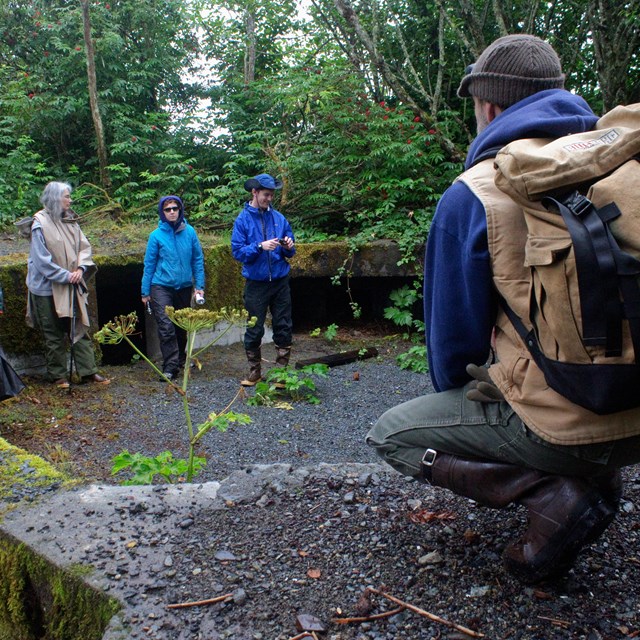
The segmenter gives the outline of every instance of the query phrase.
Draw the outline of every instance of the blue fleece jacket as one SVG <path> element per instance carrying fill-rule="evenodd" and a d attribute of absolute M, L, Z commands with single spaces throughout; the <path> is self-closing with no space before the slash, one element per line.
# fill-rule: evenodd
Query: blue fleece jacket
<path fill-rule="evenodd" d="M 195 285 L 195 289 L 204 289 L 205 281 L 204 261 L 202 249 L 195 230 L 184 218 L 184 208 L 181 200 L 176 196 L 166 196 L 160 200 L 158 228 L 151 233 L 147 245 L 144 260 L 144 270 L 141 287 L 141 295 L 145 297 L 150 295 L 151 284 L 158 285 L 177 290 Z M 163 211 L 163 203 L 170 199 L 178 202 L 180 209 L 179 218 L 173 223 L 168 222 Z"/>
<path fill-rule="evenodd" d="M 289 250 L 281 246 L 272 251 L 262 251 L 259 246 L 261 242 L 275 238 L 289 237 L 296 242 L 290 225 L 282 213 L 270 207 L 265 210 L 261 210 L 246 203 L 235 221 L 231 239 L 231 248 L 233 257 L 242 264 L 242 274 L 246 279 L 261 281 L 268 281 L 282 278 L 289 274 L 290 268 L 287 259 L 292 257 L 296 251 L 295 246 Z"/>
<path fill-rule="evenodd" d="M 437 392 L 460 387 L 470 380 L 465 370 L 467 363 L 484 364 L 489 357 L 491 336 L 497 314 L 498 297 L 492 281 L 485 211 L 482 204 L 463 182 L 457 181 L 444 193 L 438 205 L 428 236 L 425 259 L 424 302 L 427 347 L 431 378 Z M 582 98 L 560 88 L 537 93 L 515 104 L 495 118 L 471 144 L 466 161 L 467 169 L 485 150 L 524 138 L 553 138 L 590 130 L 598 119 Z"/>

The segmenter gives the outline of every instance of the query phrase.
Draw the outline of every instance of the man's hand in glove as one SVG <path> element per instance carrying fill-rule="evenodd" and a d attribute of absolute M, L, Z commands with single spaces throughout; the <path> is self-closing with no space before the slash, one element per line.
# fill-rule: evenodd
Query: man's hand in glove
<path fill-rule="evenodd" d="M 467 391 L 466 396 L 469 400 L 484 403 L 491 403 L 504 401 L 504 396 L 497 386 L 493 382 L 490 378 L 487 367 L 480 367 L 474 364 L 468 364 L 465 371 L 474 378 L 471 388 Z"/>

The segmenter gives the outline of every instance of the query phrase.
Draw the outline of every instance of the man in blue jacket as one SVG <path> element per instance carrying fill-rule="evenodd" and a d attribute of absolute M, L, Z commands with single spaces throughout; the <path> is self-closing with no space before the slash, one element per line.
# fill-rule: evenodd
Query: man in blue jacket
<path fill-rule="evenodd" d="M 144 259 L 144 270 L 141 287 L 141 298 L 144 305 L 150 304 L 157 324 L 159 341 L 163 359 L 163 375 L 170 380 L 176 377 L 186 360 L 186 333 L 174 325 L 166 314 L 165 307 L 172 306 L 176 309 L 190 307 L 192 294 L 203 296 L 205 284 L 204 255 L 196 231 L 185 219 L 183 202 L 178 196 L 170 195 L 161 198 L 158 205 L 159 222 L 157 228 L 150 234 Z"/>
<path fill-rule="evenodd" d="M 441 197 L 428 237 L 425 262 L 424 305 L 430 372 L 436 392 L 387 410 L 366 437 L 384 460 L 405 475 L 449 489 L 490 507 L 501 508 L 515 502 L 528 509 L 528 527 L 523 536 L 508 545 L 502 554 L 506 569 L 524 582 L 533 583 L 563 575 L 572 565 L 582 547 L 598 539 L 616 515 L 622 490 L 619 468 L 640 461 L 640 412 L 599 416 L 571 403 L 542 384 L 535 388 L 525 382 L 540 373 L 500 305 L 501 296 L 512 308 L 521 309 L 528 299 L 530 275 L 524 263 L 526 232 L 521 209 L 495 186 L 492 156 L 505 144 L 523 138 L 553 138 L 591 130 L 597 119 L 583 98 L 563 90 L 564 78 L 557 54 L 549 44 L 531 35 L 504 36 L 488 46 L 462 80 L 458 95 L 473 98 L 478 134 L 468 152 L 465 171 Z M 493 353 L 496 361 L 489 370 L 483 366 Z M 637 427 L 629 438 L 630 422 Z"/>
<path fill-rule="evenodd" d="M 277 366 L 284 367 L 289 363 L 292 339 L 292 314 L 289 278 L 290 266 L 288 261 L 295 253 L 295 242 L 291 226 L 283 215 L 271 206 L 275 190 L 282 188 L 282 182 L 267 174 L 260 174 L 246 181 L 244 187 L 251 195 L 251 200 L 247 202 L 235 221 L 231 241 L 232 256 L 242 264 L 242 274 L 246 280 L 244 292 L 244 304 L 249 315 L 257 318 L 256 324 L 245 331 L 244 344 L 249 365 L 249 375 L 240 383 L 244 386 L 253 386 L 261 380 L 261 342 L 264 335 L 264 327 L 267 311 L 271 312 Z"/>

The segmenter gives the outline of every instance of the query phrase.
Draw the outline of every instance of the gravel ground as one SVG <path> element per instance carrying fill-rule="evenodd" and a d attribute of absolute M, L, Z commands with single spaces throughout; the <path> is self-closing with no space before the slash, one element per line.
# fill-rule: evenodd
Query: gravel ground
<path fill-rule="evenodd" d="M 188 542 L 171 569 L 172 578 L 162 601 L 185 602 L 231 593 L 234 600 L 226 604 L 184 610 L 179 614 L 186 630 L 185 638 L 230 638 L 288 640 L 296 635 L 296 623 L 302 615 L 318 618 L 326 632 L 317 636 L 334 640 L 419 640 L 469 638 L 470 634 L 407 609 L 389 618 L 341 624 L 336 620 L 393 611 L 395 604 L 378 595 L 365 598 L 366 587 L 382 590 L 408 604 L 488 638 L 531 640 L 569 639 L 606 640 L 640 635 L 637 589 L 638 518 L 635 511 L 640 485 L 635 474 L 629 483 L 622 514 L 601 541 L 583 554 L 569 577 L 553 584 L 524 587 L 501 570 L 500 551 L 523 528 L 525 515 L 519 507 L 500 512 L 485 509 L 442 490 L 426 488 L 398 477 L 367 472 L 322 474 L 314 471 L 301 487 L 288 488 L 281 482 L 264 482 L 261 497 L 246 504 L 232 502 L 212 519 L 199 519 L 186 531 Z M 250 606 L 237 606 L 246 596 Z"/>
<path fill-rule="evenodd" d="M 466 633 L 407 609 L 389 618 L 341 624 L 334 619 L 387 612 L 395 606 L 380 596 L 363 597 L 367 587 L 379 588 L 411 605 L 490 638 L 610 640 L 640 636 L 639 588 L 640 476 L 635 467 L 625 470 L 626 485 L 621 513 L 603 537 L 581 555 L 574 570 L 560 582 L 524 588 L 501 570 L 500 551 L 524 527 L 525 513 L 518 507 L 494 512 L 440 489 L 422 486 L 375 466 L 357 470 L 345 463 L 377 463 L 375 455 L 362 442 L 368 428 L 385 409 L 430 390 L 425 376 L 401 371 L 393 361 L 398 345 L 384 342 L 380 350 L 383 357 L 333 368 L 327 379 L 317 380 L 319 406 L 296 402 L 291 410 L 248 406 L 240 400 L 233 409 L 250 414 L 253 423 L 209 434 L 199 452 L 208 458 L 207 468 L 197 480 L 221 480 L 233 473 L 255 478 L 255 493 L 236 499 L 230 496 L 223 510 L 201 510 L 172 528 L 165 538 L 146 542 L 179 548 L 158 571 L 157 584 L 144 595 L 152 612 L 147 620 L 136 620 L 136 637 L 163 637 L 181 639 L 290 640 L 301 633 L 296 624 L 309 624 L 309 615 L 319 619 L 322 629 L 316 636 L 327 640 L 412 640 L 471 637 Z M 179 398 L 139 363 L 107 369 L 114 382 L 107 388 L 77 387 L 67 394 L 32 379 L 21 398 L 2 405 L 1 436 L 88 479 L 111 483 L 109 459 L 124 448 L 153 455 L 168 448 L 183 456 L 185 435 Z M 237 381 L 246 366 L 239 345 L 214 349 L 193 377 L 191 409 L 196 423 L 225 406 L 238 390 Z M 229 593 L 234 596 L 223 603 L 175 610 L 179 624 L 162 620 L 166 604 L 201 600 Z M 336 351 L 336 345 L 297 337 L 295 359 Z M 251 465 L 281 463 L 304 478 L 296 483 L 262 475 Z M 372 337 L 355 336 L 368 347 Z"/>
<path fill-rule="evenodd" d="M 384 410 L 431 389 L 427 376 L 399 369 L 394 356 L 407 345 L 353 330 L 340 344 L 297 334 L 294 343 L 292 362 L 366 346 L 377 346 L 380 357 L 332 368 L 326 378 L 314 377 L 319 405 L 293 401 L 288 408 L 251 407 L 241 397 L 232 405 L 232 410 L 250 415 L 251 424 L 233 425 L 223 434 L 212 429 L 203 440 L 197 454 L 207 458 L 207 466 L 197 480 L 220 480 L 246 464 L 290 463 L 298 466 L 324 462 L 377 462 L 376 454 L 364 444 L 364 435 Z M 169 449 L 178 457 L 187 457 L 187 434 L 181 398 L 144 363 L 139 362 L 129 366 L 107 367 L 105 372 L 113 381 L 108 387 L 85 385 L 72 387 L 71 392 L 59 390 L 39 380 L 28 379 L 29 386 L 17 400 L 0 409 L 0 435 L 14 444 L 73 470 L 74 475 L 103 482 L 118 482 L 110 474 L 112 457 L 124 449 L 152 456 Z M 202 423 L 212 411 L 221 412 L 240 390 L 238 382 L 247 372 L 246 358 L 240 344 L 226 347 L 214 347 L 204 354 L 201 370 L 193 369 L 189 386 L 190 410 L 194 425 Z M 263 348 L 264 372 L 274 365 L 275 352 L 272 344 Z M 247 390 L 245 398 L 253 395 L 254 390 Z"/>

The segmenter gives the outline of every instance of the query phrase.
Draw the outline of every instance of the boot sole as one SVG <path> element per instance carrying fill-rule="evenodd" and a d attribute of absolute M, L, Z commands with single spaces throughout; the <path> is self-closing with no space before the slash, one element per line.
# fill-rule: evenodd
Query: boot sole
<path fill-rule="evenodd" d="M 603 501 L 599 502 L 584 510 L 583 514 L 574 523 L 570 530 L 557 541 L 553 536 L 545 547 L 551 550 L 541 558 L 542 552 L 537 555 L 534 562 L 526 565 L 508 557 L 508 546 L 503 555 L 504 565 L 508 572 L 526 584 L 535 584 L 544 580 L 549 580 L 557 578 L 563 575 L 571 568 L 582 548 L 592 543 L 602 535 L 614 519 L 616 512 L 610 505 Z"/>

